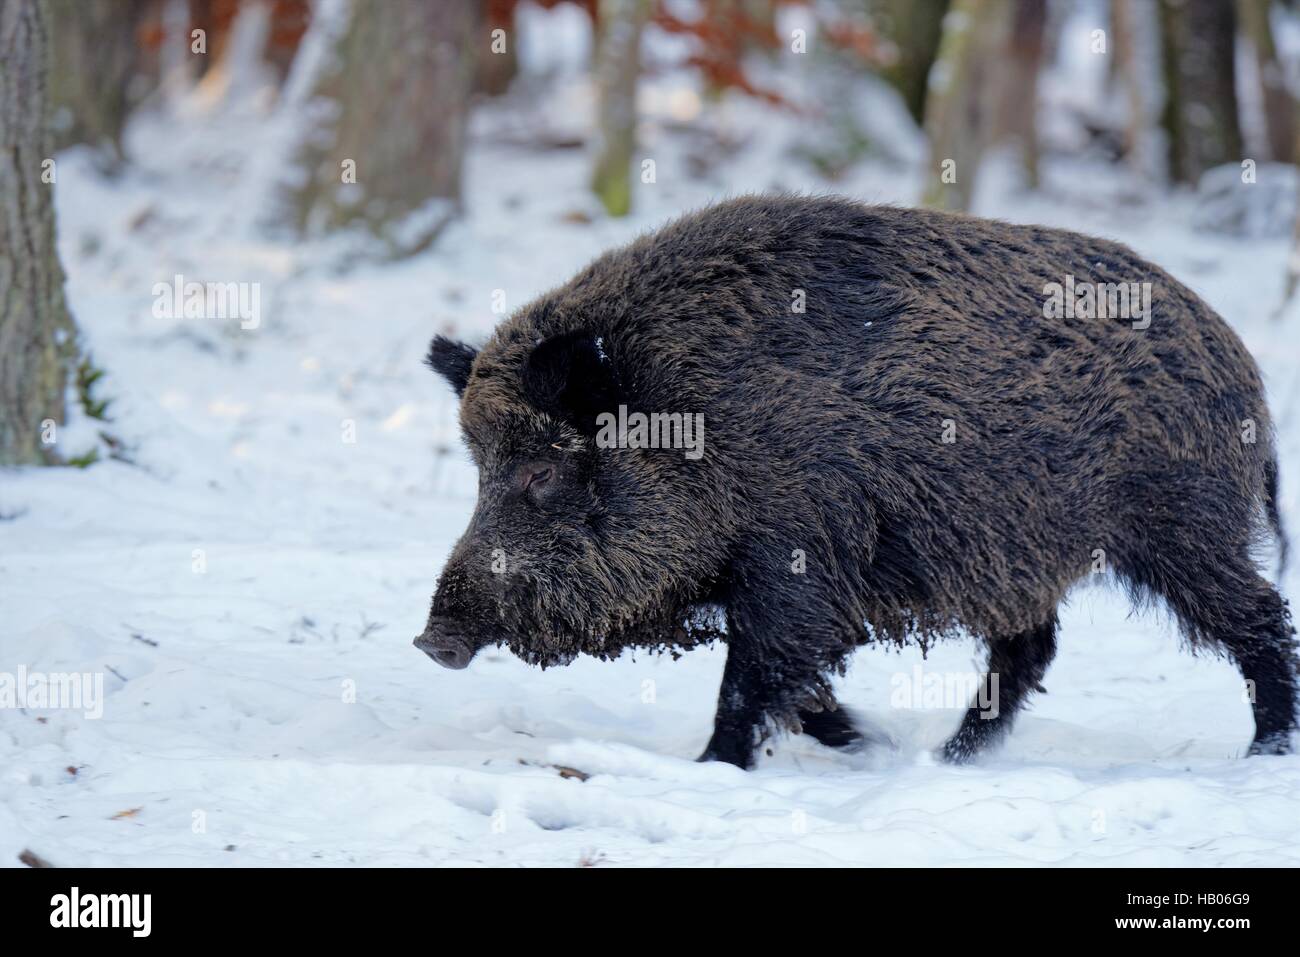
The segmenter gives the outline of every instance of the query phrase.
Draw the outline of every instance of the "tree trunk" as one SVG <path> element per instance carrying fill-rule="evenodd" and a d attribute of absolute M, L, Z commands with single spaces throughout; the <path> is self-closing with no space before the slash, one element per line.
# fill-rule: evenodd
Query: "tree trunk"
<path fill-rule="evenodd" d="M 1241 160 L 1242 143 L 1238 120 L 1235 81 L 1235 17 L 1233 4 L 1224 0 L 1159 0 L 1159 10 L 1166 98 L 1161 121 L 1168 138 L 1168 160 L 1170 177 L 1176 182 L 1195 183 L 1203 172 L 1215 166 Z"/>
<path fill-rule="evenodd" d="M 475 85 L 475 90 L 488 96 L 498 96 L 506 93 L 518 72 L 514 18 L 515 0 L 486 0 L 483 7 L 487 34 L 478 50 Z M 493 35 L 499 30 L 503 33 L 498 37 Z"/>
<path fill-rule="evenodd" d="M 1124 155 L 1129 164 L 1138 170 L 1142 170 L 1143 150 L 1143 139 L 1145 134 L 1146 112 L 1144 103 L 1142 78 L 1139 71 L 1136 47 L 1136 27 L 1131 0 L 1111 0 L 1111 22 L 1116 80 L 1122 85 L 1127 108 L 1124 139 Z"/>
<path fill-rule="evenodd" d="M 970 210 L 977 173 L 982 155 L 994 135 L 997 119 L 1000 85 L 997 80 L 1009 33 L 1011 8 L 1010 0 L 955 0 L 943 23 L 943 36 L 930 80 L 925 115 L 930 151 L 923 202 L 930 207 L 953 210 Z"/>
<path fill-rule="evenodd" d="M 1044 56 L 1047 15 L 1047 0 L 1013 0 L 1009 37 L 1002 77 L 1001 103 L 1002 115 L 996 135 L 1010 137 L 1019 144 L 1027 185 L 1036 189 L 1039 184 L 1039 146 L 1037 122 L 1038 77 Z"/>
<path fill-rule="evenodd" d="M 1273 318 L 1279 319 L 1296 294 L 1297 289 L 1300 285 L 1300 204 L 1296 209 L 1291 250 L 1287 263 L 1285 287 L 1282 301 L 1276 309 Z M 1300 139 L 1294 145 L 1295 154 L 1300 156 Z"/>
<path fill-rule="evenodd" d="M 943 20 L 949 6 L 949 0 L 873 0 L 872 11 L 881 31 L 896 50 L 896 59 L 881 70 L 882 74 L 899 92 L 906 106 L 918 125 L 923 125 L 929 73 L 939 49 Z"/>
<path fill-rule="evenodd" d="M 1237 0 L 1244 30 L 1253 47 L 1259 81 L 1270 158 L 1279 162 L 1293 162 L 1296 137 L 1295 104 L 1286 84 L 1285 71 L 1279 58 L 1270 20 L 1271 0 Z"/>
<path fill-rule="evenodd" d="M 115 0 L 48 0 L 50 15 L 49 93 L 55 150 L 76 144 L 86 144 L 103 149 L 108 165 L 115 167 L 125 161 L 122 136 L 128 114 L 150 89 L 151 82 L 142 72 L 137 29 L 155 10 L 148 0 L 126 3 Z"/>
<path fill-rule="evenodd" d="M 639 52 L 642 29 L 650 13 L 650 0 L 600 0 L 595 72 L 598 94 L 595 159 L 591 183 L 593 190 L 610 216 L 626 216 L 631 207 L 632 167 L 636 138 L 636 93 L 640 59 Z"/>
<path fill-rule="evenodd" d="M 47 55 L 49 40 L 49 11 L 42 0 L 0 0 L 0 464 L 27 464 L 57 461 L 50 431 L 43 423 L 63 424 L 65 417 L 65 392 L 75 349 L 75 331 L 63 294 L 63 274 L 56 252 L 52 184 L 43 180 L 53 168 L 51 139 L 48 122 Z"/>
<path fill-rule="evenodd" d="M 429 3 L 417 0 L 353 0 L 335 11 L 347 21 L 330 42 L 306 105 L 306 125 L 294 152 L 295 182 L 283 188 L 281 216 L 300 234 L 317 234 L 361 225 L 384 241 L 393 257 L 409 255 L 427 247 L 460 207 L 460 182 L 467 121 L 467 105 L 474 78 L 474 53 L 487 38 L 480 27 L 477 3 Z M 310 29 L 333 30 L 328 17 L 318 17 Z"/>

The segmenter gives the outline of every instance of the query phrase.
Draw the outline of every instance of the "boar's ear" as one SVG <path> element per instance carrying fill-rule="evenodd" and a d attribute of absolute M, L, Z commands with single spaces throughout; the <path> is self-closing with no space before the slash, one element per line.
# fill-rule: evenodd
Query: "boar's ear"
<path fill-rule="evenodd" d="M 430 368 L 444 377 L 456 392 L 457 396 L 462 395 L 469 378 L 471 366 L 478 351 L 463 343 L 453 341 L 439 334 L 432 340 L 425 362 Z"/>
<path fill-rule="evenodd" d="M 522 373 L 522 382 L 525 393 L 538 408 L 566 419 L 585 432 L 594 432 L 596 416 L 602 412 L 615 410 L 619 399 L 619 392 L 613 367 L 595 338 L 589 333 L 579 331 L 554 335 L 535 346 L 525 363 Z"/>

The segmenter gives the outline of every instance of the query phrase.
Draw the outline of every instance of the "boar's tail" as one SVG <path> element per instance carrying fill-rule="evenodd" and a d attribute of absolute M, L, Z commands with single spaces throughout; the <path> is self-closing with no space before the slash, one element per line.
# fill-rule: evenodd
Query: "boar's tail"
<path fill-rule="evenodd" d="M 1273 458 L 1266 463 L 1264 473 L 1265 482 L 1264 503 L 1269 523 L 1278 540 L 1280 550 L 1279 567 L 1279 574 L 1286 569 L 1289 549 L 1288 542 L 1282 525 L 1279 507 L 1279 473 L 1277 459 Z"/>

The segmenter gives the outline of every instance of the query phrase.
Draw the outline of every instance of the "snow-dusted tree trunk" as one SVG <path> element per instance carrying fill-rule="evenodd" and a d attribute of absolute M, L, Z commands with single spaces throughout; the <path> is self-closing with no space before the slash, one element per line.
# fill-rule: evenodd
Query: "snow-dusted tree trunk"
<path fill-rule="evenodd" d="M 393 256 L 409 255 L 427 246 L 458 209 L 468 103 L 474 78 L 474 53 L 488 38 L 480 28 L 479 6 L 472 3 L 429 3 L 418 0 L 355 0 L 322 4 L 302 47 L 312 76 L 290 73 L 285 104 L 303 115 L 299 142 L 290 150 L 292 170 L 279 201 L 281 218 L 299 232 L 313 234 L 362 225 L 384 240 Z M 324 42 L 311 36 L 313 30 L 325 33 Z"/>
<path fill-rule="evenodd" d="M 925 127 L 930 148 L 923 202 L 930 207 L 953 210 L 969 210 L 980 160 L 996 129 L 1001 89 L 998 72 L 1004 68 L 999 58 L 1005 51 L 1011 16 L 1011 0 L 955 0 L 943 22 L 943 36 L 929 82 Z"/>
<path fill-rule="evenodd" d="M 63 423 L 67 380 L 75 345 L 74 327 L 63 296 L 63 274 L 56 251 L 50 160 L 52 155 L 47 96 L 49 12 L 43 0 L 0 0 L 0 464 L 42 463 L 55 460 L 53 448 L 41 440 L 45 422 Z"/>
<path fill-rule="evenodd" d="M 636 139 L 636 93 L 640 62 L 639 48 L 642 30 L 650 12 L 651 0 L 599 0 L 595 75 L 598 97 L 592 189 L 611 216 L 627 215 L 631 207 L 632 168 Z"/>
<path fill-rule="evenodd" d="M 1160 0 L 1159 7 L 1166 100 L 1161 120 L 1168 137 L 1168 161 L 1170 177 L 1178 182 L 1194 183 L 1207 168 L 1241 160 L 1242 144 L 1238 120 L 1235 80 L 1235 6 L 1227 0 Z"/>
<path fill-rule="evenodd" d="M 1250 40 L 1256 62 L 1270 158 L 1280 162 L 1292 162 L 1296 149 L 1296 105 L 1286 84 L 1285 71 L 1279 57 L 1270 19 L 1271 0 L 1237 0 L 1244 32 Z"/>

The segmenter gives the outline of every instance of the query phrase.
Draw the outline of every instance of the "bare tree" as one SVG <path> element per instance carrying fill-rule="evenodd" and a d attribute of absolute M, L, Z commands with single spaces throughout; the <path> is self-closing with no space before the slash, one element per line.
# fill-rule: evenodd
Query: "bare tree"
<path fill-rule="evenodd" d="M 1285 71 L 1279 57 L 1270 19 L 1271 0 L 1237 0 L 1244 31 L 1253 48 L 1260 88 L 1270 158 L 1280 162 L 1291 162 L 1295 156 L 1296 136 L 1295 104 L 1286 83 Z"/>
<path fill-rule="evenodd" d="M 282 217 L 300 233 L 318 233 L 361 225 L 385 241 L 393 256 L 409 255 L 427 246 L 460 207 L 462 161 L 466 138 L 467 106 L 474 80 L 475 51 L 488 41 L 475 3 L 429 3 L 418 0 L 353 0 L 331 4 L 310 27 L 328 33 L 328 48 L 318 58 L 320 69 L 310 82 L 308 119 L 291 161 L 294 173 L 282 196 Z M 345 21 L 341 30 L 332 20 L 335 16 Z"/>
<path fill-rule="evenodd" d="M 950 0 L 872 0 L 870 9 L 874 19 L 892 47 L 893 60 L 882 69 L 882 74 L 899 92 L 918 126 L 923 123 L 929 73 L 938 51 L 942 33 L 942 23 Z"/>
<path fill-rule="evenodd" d="M 506 93 L 518 72 L 518 63 L 514 25 L 515 0 L 484 0 L 484 16 L 489 36 L 477 59 L 475 90 L 489 96 L 497 96 Z"/>
<path fill-rule="evenodd" d="M 651 0 L 600 0 L 595 74 L 598 97 L 595 158 L 591 183 L 594 192 L 611 216 L 624 216 L 631 210 L 632 165 L 636 139 L 636 92 L 640 63 L 639 49 L 642 29 L 650 14 Z"/>
<path fill-rule="evenodd" d="M 943 22 L 943 36 L 930 79 L 925 115 L 930 151 L 923 202 L 940 209 L 969 210 L 972 201 L 976 176 L 984 152 L 995 134 L 1002 90 L 997 78 L 1002 65 L 998 61 L 1005 50 L 1011 22 L 1011 0 L 955 0 Z"/>
<path fill-rule="evenodd" d="M 1280 319 L 1292 301 L 1300 284 L 1300 205 L 1296 211 L 1290 255 L 1287 260 L 1285 284 L 1283 297 L 1274 313 L 1273 318 Z M 1300 154 L 1300 142 L 1296 142 L 1296 152 Z"/>
<path fill-rule="evenodd" d="M 1138 64 L 1136 25 L 1131 0 L 1111 0 L 1111 22 L 1114 52 L 1115 76 L 1122 87 L 1127 109 L 1124 137 L 1124 156 L 1130 164 L 1141 170 L 1146 122 L 1146 111 L 1142 79 Z"/>
<path fill-rule="evenodd" d="M 142 71 L 137 29 L 148 16 L 157 16 L 156 3 L 146 0 L 124 4 L 115 0 L 48 0 L 50 13 L 50 52 L 49 93 L 56 150 L 74 144 L 88 144 L 102 149 L 108 166 L 117 166 L 124 160 L 123 133 L 128 115 L 152 85 Z"/>
<path fill-rule="evenodd" d="M 65 302 L 62 270 L 55 245 L 55 222 L 51 191 L 56 178 L 48 119 L 47 56 L 49 45 L 49 11 L 44 0 L 0 0 L 0 464 L 26 464 L 56 461 L 48 432 L 65 419 L 65 392 L 76 347 L 75 328 Z"/>
<path fill-rule="evenodd" d="M 1004 68 L 1000 78 L 1001 117 L 997 125 L 996 135 L 1009 137 L 1018 142 L 1027 184 L 1033 189 L 1039 185 L 1039 144 L 1037 120 L 1038 78 L 1044 57 L 1047 17 L 1047 0 L 1012 0 Z"/>
<path fill-rule="evenodd" d="M 1208 168 L 1241 159 L 1242 143 L 1238 120 L 1235 80 L 1235 6 L 1225 0 L 1159 0 L 1159 13 L 1166 98 L 1161 120 L 1168 138 L 1168 162 L 1170 178 L 1178 182 L 1194 183 Z"/>

